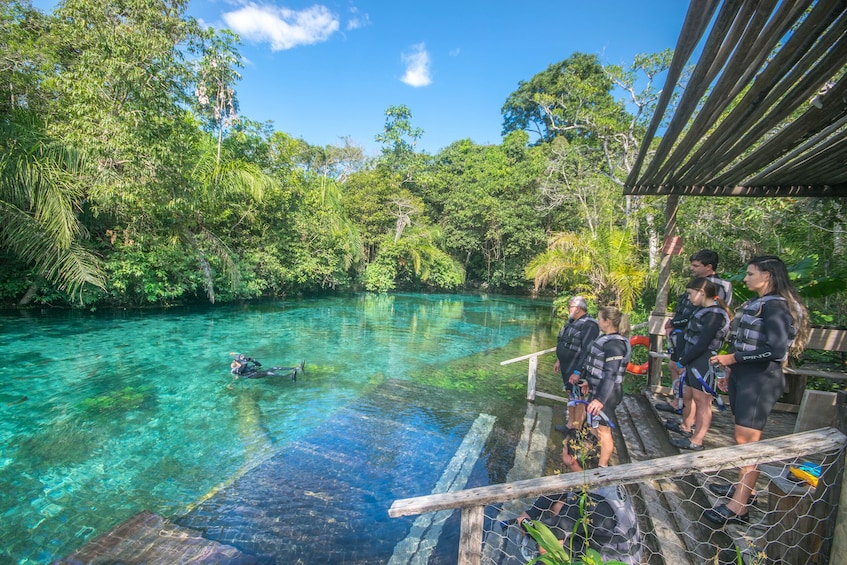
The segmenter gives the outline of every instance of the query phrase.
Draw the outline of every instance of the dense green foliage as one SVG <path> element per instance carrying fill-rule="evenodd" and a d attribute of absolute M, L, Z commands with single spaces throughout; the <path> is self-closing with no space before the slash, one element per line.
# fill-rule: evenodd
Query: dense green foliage
<path fill-rule="evenodd" d="M 382 151 L 371 159 L 345 139 L 343 146 L 316 146 L 238 114 L 239 39 L 229 32 L 203 28 L 185 13 L 188 0 L 62 0 L 53 14 L 43 14 L 25 1 L 4 2 L 0 11 L 0 85 L 0 303 L 138 307 L 195 300 L 226 301 L 356 289 L 376 291 L 485 288 L 502 292 L 530 292 L 545 288 L 586 294 L 596 303 L 617 303 L 628 309 L 648 308 L 654 295 L 663 221 L 663 198 L 623 198 L 621 188 L 658 94 L 653 82 L 668 68 L 671 52 L 638 56 L 628 68 L 603 64 L 596 56 L 576 53 L 519 83 L 503 104 L 503 143 L 483 146 L 460 139 L 431 156 L 415 149 L 423 134 L 406 105 L 388 107 L 384 124 L 373 124 Z M 844 323 L 846 256 L 844 249 L 845 206 L 841 200 L 690 198 L 683 199 L 678 221 L 687 253 L 706 246 L 720 252 L 722 271 L 739 279 L 744 260 L 756 253 L 778 253 L 791 264 L 819 322 Z M 685 258 L 674 260 L 676 292 L 688 275 Z"/>

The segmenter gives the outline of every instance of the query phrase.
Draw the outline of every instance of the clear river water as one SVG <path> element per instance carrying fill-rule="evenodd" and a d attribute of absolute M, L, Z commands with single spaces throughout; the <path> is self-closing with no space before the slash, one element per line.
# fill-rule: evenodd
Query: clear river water
<path fill-rule="evenodd" d="M 479 414 L 494 415 L 495 425 L 468 477 L 468 487 L 504 481 L 525 406 L 526 362 L 501 367 L 498 362 L 554 346 L 558 322 L 552 319 L 550 301 L 488 295 L 364 295 L 278 301 L 256 304 L 135 311 L 88 312 L 48 310 L 0 313 L 0 411 L 0 563 L 51 563 L 141 511 L 153 512 L 260 558 L 262 563 L 387 563 L 396 544 L 408 534 L 414 517 L 390 519 L 386 512 L 393 500 L 430 493 Z M 295 381 L 281 377 L 233 382 L 228 370 L 232 351 L 251 355 L 266 366 L 305 363 L 305 372 Z M 458 522 L 456 515 L 448 523 L 430 562 L 455 562 Z"/>

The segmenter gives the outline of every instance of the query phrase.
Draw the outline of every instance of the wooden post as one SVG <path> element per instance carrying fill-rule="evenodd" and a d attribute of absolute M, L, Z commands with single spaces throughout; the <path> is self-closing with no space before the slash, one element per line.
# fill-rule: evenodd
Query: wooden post
<path fill-rule="evenodd" d="M 656 301 L 653 314 L 659 316 L 663 316 L 667 313 L 671 263 L 672 255 L 666 252 L 667 250 L 663 248 L 658 277 Z M 665 225 L 664 236 L 665 240 L 674 236 L 677 230 L 676 219 L 679 203 L 679 197 L 675 195 L 669 195 L 666 200 L 665 215 Z M 651 357 L 649 361 L 648 386 L 659 386 L 661 382 L 661 376 L 662 364 L 660 359 L 655 359 Z M 650 333 L 651 349 L 655 347 L 660 351 L 661 337 Z"/>
<path fill-rule="evenodd" d="M 484 512 L 484 506 L 475 506 L 462 509 L 461 515 L 460 536 L 458 562 L 459 565 L 479 565 L 481 561 L 482 551 Z"/>
<path fill-rule="evenodd" d="M 829 555 L 829 563 L 836 563 L 847 554 L 847 489 L 843 488 L 844 483 L 847 479 L 847 463 L 842 456 L 841 461 L 840 469 L 832 469 L 833 474 L 837 473 L 835 482 L 831 484 L 826 475 L 824 476 L 825 484 L 830 485 L 827 502 L 836 505 L 836 518 L 832 533 L 831 549 L 828 547 L 829 543 L 825 542 L 821 551 L 823 555 Z M 847 428 L 847 391 L 837 391 L 837 408 L 838 412 L 837 427 L 843 434 Z M 830 539 L 827 535 L 825 539 Z"/>
<path fill-rule="evenodd" d="M 528 380 L 527 393 L 527 400 L 531 402 L 535 402 L 536 394 L 536 388 L 538 359 L 538 355 L 534 355 L 529 358 Z"/>

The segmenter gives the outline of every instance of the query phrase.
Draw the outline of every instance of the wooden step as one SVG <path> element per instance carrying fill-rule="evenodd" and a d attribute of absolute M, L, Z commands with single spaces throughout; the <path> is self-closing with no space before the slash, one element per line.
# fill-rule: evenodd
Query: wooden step
<path fill-rule="evenodd" d="M 671 480 L 650 480 L 638 486 L 628 485 L 632 489 L 637 489 L 636 498 L 644 502 L 644 509 L 650 520 L 652 528 L 643 528 L 648 532 L 653 533 L 646 538 L 653 555 L 660 555 L 666 564 L 693 565 L 693 555 L 689 555 L 684 539 L 677 533 L 683 530 L 678 518 L 674 513 L 674 506 L 667 503 L 665 491 L 675 488 Z M 670 446 L 661 444 L 663 434 L 649 408 L 638 401 L 638 397 L 626 396 L 616 410 L 616 417 L 618 424 L 618 431 L 623 438 L 627 458 L 632 462 L 649 460 L 664 457 L 669 454 Z"/>

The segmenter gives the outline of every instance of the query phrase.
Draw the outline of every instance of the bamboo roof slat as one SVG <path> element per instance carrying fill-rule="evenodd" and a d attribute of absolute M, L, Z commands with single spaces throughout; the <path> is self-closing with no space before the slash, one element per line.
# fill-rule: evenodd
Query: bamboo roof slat
<path fill-rule="evenodd" d="M 654 114 L 624 187 L 624 195 L 771 196 L 847 197 L 847 61 L 847 0 L 691 0 L 668 75 Z M 674 89 L 702 43 L 685 89 Z M 680 102 L 674 110 L 669 108 L 674 92 Z"/>

